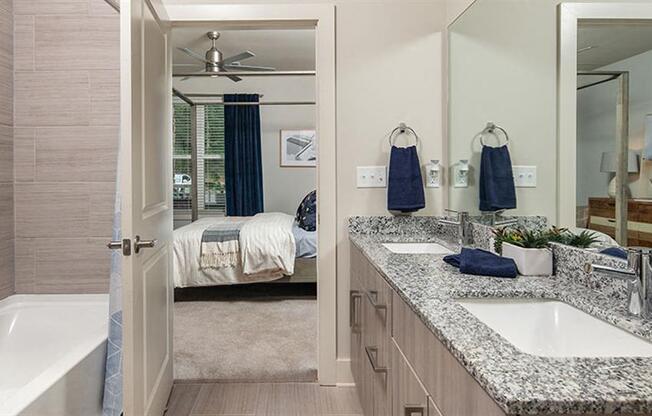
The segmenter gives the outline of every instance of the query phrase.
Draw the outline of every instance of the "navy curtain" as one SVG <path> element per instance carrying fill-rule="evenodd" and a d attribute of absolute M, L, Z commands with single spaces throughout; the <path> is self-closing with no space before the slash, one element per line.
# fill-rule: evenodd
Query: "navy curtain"
<path fill-rule="evenodd" d="M 227 216 L 251 216 L 263 211 L 263 181 L 261 147 L 261 135 L 259 105 L 251 105 L 231 106 L 227 105 L 224 108 L 225 136 L 225 171 Z M 224 103 L 241 102 L 259 102 L 259 94 L 224 94 Z"/>

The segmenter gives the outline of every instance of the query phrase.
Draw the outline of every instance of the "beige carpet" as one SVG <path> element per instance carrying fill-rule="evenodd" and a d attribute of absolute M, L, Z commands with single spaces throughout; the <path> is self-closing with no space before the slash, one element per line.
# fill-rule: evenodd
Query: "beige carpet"
<path fill-rule="evenodd" d="M 199 301 L 177 302 L 174 308 L 174 357 L 175 379 L 182 382 L 193 380 L 247 381 L 315 381 L 317 374 L 317 301 L 313 299 L 286 299 L 248 300 Z"/>

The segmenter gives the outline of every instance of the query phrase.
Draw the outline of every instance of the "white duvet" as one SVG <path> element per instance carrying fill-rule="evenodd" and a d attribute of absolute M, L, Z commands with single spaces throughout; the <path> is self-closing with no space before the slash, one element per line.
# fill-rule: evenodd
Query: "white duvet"
<path fill-rule="evenodd" d="M 205 229 L 216 222 L 233 221 L 236 217 L 210 217 L 201 219 L 174 231 L 174 287 L 185 287 L 225 285 L 271 281 L 294 273 L 296 245 L 292 229 L 294 218 L 290 215 L 279 213 L 262 213 L 249 218 L 240 231 L 241 262 L 237 267 L 225 268 L 218 270 L 200 270 L 201 239 Z"/>

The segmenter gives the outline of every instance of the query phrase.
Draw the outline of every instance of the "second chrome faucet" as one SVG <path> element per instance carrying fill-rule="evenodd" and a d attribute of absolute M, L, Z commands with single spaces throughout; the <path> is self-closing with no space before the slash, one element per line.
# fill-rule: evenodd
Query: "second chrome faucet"
<path fill-rule="evenodd" d="M 628 310 L 631 315 L 646 318 L 652 318 L 652 298 L 650 291 L 652 288 L 652 249 L 639 247 L 627 248 L 628 256 L 628 269 L 620 269 L 596 264 L 586 263 L 584 269 L 586 273 L 590 273 L 594 272 L 618 279 L 626 281 L 628 288 Z"/>

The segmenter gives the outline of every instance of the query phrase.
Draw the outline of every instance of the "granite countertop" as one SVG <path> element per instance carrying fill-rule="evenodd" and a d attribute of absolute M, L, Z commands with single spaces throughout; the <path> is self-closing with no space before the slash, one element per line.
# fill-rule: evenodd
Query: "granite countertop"
<path fill-rule="evenodd" d="M 600 291 L 589 288 L 571 280 L 552 277 L 519 277 L 515 279 L 505 279 L 465 275 L 442 261 L 443 255 L 413 254 L 394 254 L 381 245 L 385 242 L 416 242 L 435 241 L 457 252 L 458 246 L 434 237 L 393 234 L 361 234 L 353 227 L 350 237 L 351 242 L 359 248 L 410 307 L 508 415 L 549 414 L 627 414 L 652 413 L 652 358 L 557 358 L 534 356 L 520 351 L 456 302 L 455 298 L 472 297 L 520 297 L 553 299 L 560 300 L 611 323 L 652 341 L 652 322 L 628 316 L 624 302 Z"/>

